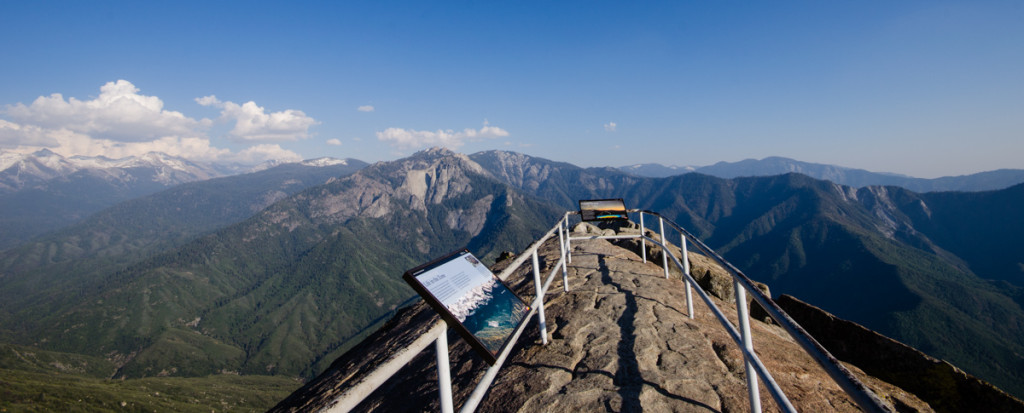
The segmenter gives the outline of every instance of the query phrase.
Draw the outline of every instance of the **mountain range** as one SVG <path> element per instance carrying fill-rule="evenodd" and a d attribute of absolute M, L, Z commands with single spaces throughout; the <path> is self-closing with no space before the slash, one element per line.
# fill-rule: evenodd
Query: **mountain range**
<path fill-rule="evenodd" d="M 620 167 L 619 169 L 631 174 L 648 177 L 666 177 L 693 172 L 729 179 L 740 177 L 779 175 L 789 173 L 796 173 L 853 187 L 878 186 L 898 186 L 917 192 L 962 191 L 982 191 L 1002 189 L 1024 182 L 1024 170 L 1016 169 L 1003 169 L 960 176 L 950 176 L 931 179 L 917 178 L 899 174 L 871 172 L 866 170 L 822 164 L 804 162 L 782 157 L 768 157 L 759 160 L 749 159 L 736 162 L 719 162 L 709 166 L 693 167 L 664 166 L 659 164 L 640 164 Z"/>
<path fill-rule="evenodd" d="M 0 247 L 1 251 L 40 235 L 73 224 L 109 206 L 186 183 L 265 170 L 280 165 L 274 162 L 255 166 L 224 163 L 199 163 L 157 152 L 118 159 L 79 156 L 65 157 L 47 150 L 29 154 L 0 152 Z M 878 185 L 899 186 L 918 192 L 957 191 L 979 191 L 1005 188 L 1024 181 L 1024 170 L 998 170 L 963 176 L 926 179 L 820 164 L 808 163 L 780 157 L 770 157 L 759 160 L 749 159 L 734 163 L 722 162 L 702 167 L 665 166 L 651 163 L 620 167 L 619 170 L 641 177 L 666 177 L 695 172 L 729 179 L 747 176 L 767 176 L 796 173 L 855 187 Z M 325 166 L 338 162 L 365 165 L 361 160 L 321 158 L 302 162 L 304 166 Z"/>
<path fill-rule="evenodd" d="M 150 153 L 142 156 L 117 159 L 78 156 L 64 157 L 48 150 L 42 150 L 31 154 L 0 153 L 0 217 L 0 249 L 4 249 L 41 234 L 66 226 L 105 208 L 121 202 L 167 189 L 183 183 L 205 180 L 223 175 L 213 167 L 160 153 Z"/>
<path fill-rule="evenodd" d="M 437 255 L 467 246 L 480 257 L 493 259 L 498 253 L 527 243 L 559 215 L 553 208 L 522 196 L 494 179 L 466 158 L 449 153 L 425 152 L 398 162 L 379 163 L 284 198 L 250 218 L 167 250 L 142 254 L 123 252 L 143 243 L 132 241 L 96 251 L 108 264 L 82 269 L 83 258 L 46 255 L 71 242 L 132 238 L 115 232 L 117 226 L 132 225 L 132 221 L 94 222 L 66 232 L 47 245 L 4 253 L 0 281 L 0 323 L 6 341 L 67 353 L 83 352 L 119 361 L 114 377 L 139 377 L 165 375 L 198 376 L 226 372 L 307 376 L 317 373 L 318 361 L 332 359 L 345 343 L 414 294 L 398 277 L 387 277 Z M 131 213 L 110 213 L 116 216 L 160 216 L 158 203 L 125 206 Z"/>
<path fill-rule="evenodd" d="M 699 167 L 687 166 L 667 166 L 656 163 L 643 163 L 619 167 L 618 169 L 630 174 L 646 177 L 655 177 L 660 178 L 678 175 L 693 172 Z"/>
<path fill-rule="evenodd" d="M 27 155 L 0 153 L 0 232 L 0 250 L 12 247 L 40 235 L 78 222 L 107 207 L 189 183 L 239 175 L 239 171 L 248 170 L 242 175 L 274 169 L 271 173 L 251 176 L 255 183 L 242 184 L 243 190 L 234 180 L 218 181 L 224 186 L 219 190 L 228 204 L 235 197 L 240 204 L 246 202 L 246 198 L 239 190 L 271 191 L 284 182 L 277 178 L 293 180 L 289 185 L 303 187 L 318 183 L 343 171 L 354 171 L 368 164 L 354 159 L 319 158 L 296 163 L 270 163 L 254 166 L 219 163 L 202 164 L 160 153 L 150 153 L 142 156 L 113 159 L 102 157 L 65 157 L 46 150 Z M 305 168 L 309 174 L 297 171 Z"/>
<path fill-rule="evenodd" d="M 332 169 L 303 165 L 283 165 L 256 173 L 194 182 L 114 205 L 74 225 L 0 252 L 0 342 L 37 351 L 103 359 L 110 363 L 104 377 L 201 376 L 228 373 L 311 378 L 414 294 L 400 279 L 401 271 L 463 246 L 489 261 L 503 251 L 519 251 L 580 199 L 622 197 L 629 207 L 658 211 L 693 232 L 753 278 L 770 285 L 774 294 L 789 294 L 947 360 L 1019 396 L 1024 395 L 1024 255 L 1012 238 L 1024 228 L 1018 209 L 1024 202 L 1024 184 L 996 191 L 920 193 L 897 187 L 852 187 L 797 174 L 727 179 L 696 173 L 661 178 L 639 177 L 614 168 L 584 168 L 512 152 L 488 151 L 467 156 L 435 148 L 400 160 L 367 165 L 351 160 Z"/>
<path fill-rule="evenodd" d="M 577 199 L 622 197 L 629 207 L 658 211 L 693 232 L 753 278 L 770 285 L 774 294 L 789 294 L 949 361 L 1018 395 L 1024 394 L 1024 309 L 1024 250 L 1019 249 L 1013 235 L 1024 230 L 1024 218 L 1014 211 L 1024 204 L 1024 184 L 1001 190 L 969 193 L 953 192 L 920 194 L 897 187 L 850 187 L 793 173 L 778 176 L 723 179 L 701 174 L 688 174 L 664 178 L 640 178 L 606 168 L 583 168 L 512 153 L 492 151 L 475 154 L 471 157 L 523 191 L 571 209 Z"/>
<path fill-rule="evenodd" d="M 0 273 L 17 273 L 32 278 L 47 279 L 47 274 L 72 273 L 81 279 L 91 274 L 115 269 L 139 259 L 175 248 L 200 236 L 248 218 L 274 203 L 307 188 L 350 174 L 366 166 L 364 162 L 351 160 L 315 161 L 281 165 L 258 172 L 187 183 L 150 195 L 123 202 L 59 230 L 23 243 L 0 253 Z"/>

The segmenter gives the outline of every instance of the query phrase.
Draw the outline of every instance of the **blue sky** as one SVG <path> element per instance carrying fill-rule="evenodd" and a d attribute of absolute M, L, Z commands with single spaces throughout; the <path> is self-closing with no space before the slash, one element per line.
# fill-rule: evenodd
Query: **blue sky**
<path fill-rule="evenodd" d="M 126 156 L 154 149 L 199 160 L 257 161 L 274 158 L 354 157 L 368 162 L 399 158 L 424 147 L 443 145 L 465 154 L 488 149 L 510 150 L 584 166 L 616 166 L 645 162 L 693 166 L 775 156 L 925 177 L 963 174 L 1002 168 L 1024 168 L 1024 2 L 911 1 L 891 2 L 807 1 L 745 3 L 703 0 L 663 2 L 250 2 L 0 2 L 0 34 L 5 39 L 0 79 L 0 150 L 25 152 L 45 147 L 62 154 Z"/>

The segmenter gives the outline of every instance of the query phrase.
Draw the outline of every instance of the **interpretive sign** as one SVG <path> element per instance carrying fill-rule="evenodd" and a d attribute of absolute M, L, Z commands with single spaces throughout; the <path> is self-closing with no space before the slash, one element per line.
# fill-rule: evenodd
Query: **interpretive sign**
<path fill-rule="evenodd" d="M 527 318 L 531 308 L 512 291 L 484 265 L 467 250 L 459 250 L 405 272 L 403 277 L 424 299 L 436 311 L 489 363 L 493 365 L 515 331 Z"/>
<path fill-rule="evenodd" d="M 623 200 L 621 198 L 617 199 L 579 200 L 580 214 L 583 221 L 596 221 L 619 220 L 625 220 L 629 218 Z"/>

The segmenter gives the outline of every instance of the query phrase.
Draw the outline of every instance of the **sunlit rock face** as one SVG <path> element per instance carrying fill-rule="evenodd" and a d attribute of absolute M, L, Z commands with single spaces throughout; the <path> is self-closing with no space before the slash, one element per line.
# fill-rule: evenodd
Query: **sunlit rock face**
<path fill-rule="evenodd" d="M 401 202 L 401 207 L 424 213 L 431 207 L 473 191 L 472 175 L 481 176 L 487 175 L 480 166 L 464 155 L 440 148 L 435 148 L 420 152 L 400 162 L 377 163 L 368 167 L 359 174 L 338 180 L 311 196 L 314 217 L 340 222 L 357 217 L 379 218 L 392 213 L 396 208 L 392 201 Z M 451 213 L 447 220 L 451 228 L 465 230 L 475 235 L 482 228 L 484 215 L 494 197 L 483 193 L 473 205 Z"/>

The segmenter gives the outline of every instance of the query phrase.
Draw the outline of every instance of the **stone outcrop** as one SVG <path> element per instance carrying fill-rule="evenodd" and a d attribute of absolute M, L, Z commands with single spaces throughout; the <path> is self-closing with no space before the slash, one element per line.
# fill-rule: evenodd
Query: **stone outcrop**
<path fill-rule="evenodd" d="M 688 250 L 688 257 L 691 267 L 691 275 L 700 287 L 712 295 L 724 301 L 733 301 L 735 297 L 735 291 L 733 279 L 725 269 L 716 264 L 714 260 L 706 256 L 694 252 L 694 247 L 690 246 Z M 586 223 L 579 224 L 574 230 L 585 235 L 640 234 L 640 225 L 631 221 L 602 223 L 600 227 Z M 645 252 L 647 259 L 656 264 L 663 263 L 662 247 L 650 242 L 642 242 L 638 239 L 622 239 L 613 243 L 642 256 Z M 766 311 L 748 295 L 748 306 L 752 318 L 767 322 L 771 322 Z M 667 239 L 670 256 L 682 257 L 681 248 L 672 239 Z M 682 273 L 670 258 L 668 264 L 670 277 L 682 279 Z M 755 282 L 755 286 L 766 296 L 771 297 L 770 289 L 766 284 Z M 660 236 L 649 228 L 645 228 L 645 235 L 650 238 L 660 240 Z"/>
<path fill-rule="evenodd" d="M 990 384 L 966 373 L 948 362 L 931 357 L 913 348 L 852 322 L 840 319 L 825 311 L 787 295 L 783 295 L 776 301 L 786 312 L 820 342 L 831 353 L 840 360 L 857 365 L 867 373 L 901 387 L 925 401 L 937 411 L 948 412 L 982 411 L 987 412 L 1024 412 L 1024 403 Z"/>
<path fill-rule="evenodd" d="M 533 344 L 523 350 L 502 372 L 481 408 L 494 411 L 749 411 L 742 356 L 738 348 L 703 302 L 695 305 L 696 317 L 691 320 L 686 313 L 682 282 L 664 278 L 661 266 L 642 262 L 640 256 L 605 241 L 596 240 L 580 242 L 573 257 L 570 292 L 564 293 L 554 285 L 546 308 L 550 343 L 546 346 Z M 755 347 L 792 402 L 802 411 L 855 411 L 859 410 L 809 357 L 805 355 L 776 326 L 754 322 Z M 736 311 L 729 301 L 712 300 L 732 318 Z M 767 393 L 762 392 L 762 405 L 774 406 Z M 928 410 L 923 404 L 910 397 L 906 403 L 916 403 L 923 410 Z M 890 387 L 884 387 L 883 394 L 897 393 Z"/>
<path fill-rule="evenodd" d="M 311 215 L 322 220 L 341 222 L 357 217 L 379 218 L 390 214 L 396 208 L 391 201 L 397 201 L 413 210 L 425 212 L 428 208 L 473 190 L 471 175 L 489 176 L 482 167 L 464 155 L 455 153 L 443 148 L 435 148 L 422 151 L 400 162 L 378 163 L 370 166 L 361 173 L 340 179 L 331 186 L 325 187 L 309 199 Z M 491 201 L 485 197 L 477 202 L 470 210 L 454 212 L 447 219 L 449 226 L 470 232 L 479 231 Z"/>
<path fill-rule="evenodd" d="M 536 322 L 532 320 L 479 407 L 479 411 L 708 411 L 733 412 L 749 410 L 741 352 L 702 300 L 695 303 L 695 317 L 690 320 L 680 279 L 665 279 L 659 260 L 644 262 L 632 251 L 603 240 L 573 241 L 572 262 L 569 266 L 569 292 L 563 292 L 560 277 L 556 277 L 545 297 L 549 344 L 542 346 Z M 404 347 L 431 327 L 438 318 L 423 302 L 404 309 L 376 333 L 338 359 L 327 371 L 275 407 L 272 411 L 309 411 L 329 407 L 340 392 L 361 379 L 388 355 Z M 754 321 L 752 327 L 756 352 L 799 411 L 860 411 L 852 401 L 777 325 Z M 356 408 L 361 411 L 438 411 L 437 381 L 434 348 L 430 346 Z M 455 333 L 448 332 L 455 404 L 460 407 L 488 367 Z M 907 392 L 850 368 L 883 399 L 908 411 L 930 411 L 929 406 Z M 532 300 L 534 293 L 531 269 L 526 264 L 510 276 L 507 282 L 525 299 Z M 548 274 L 559 256 L 557 237 L 540 248 L 542 274 Z M 710 299 L 735 323 L 734 300 Z M 691 254 L 694 272 L 719 272 Z M 762 386 L 761 399 L 767 411 L 774 411 L 776 405 Z"/>

